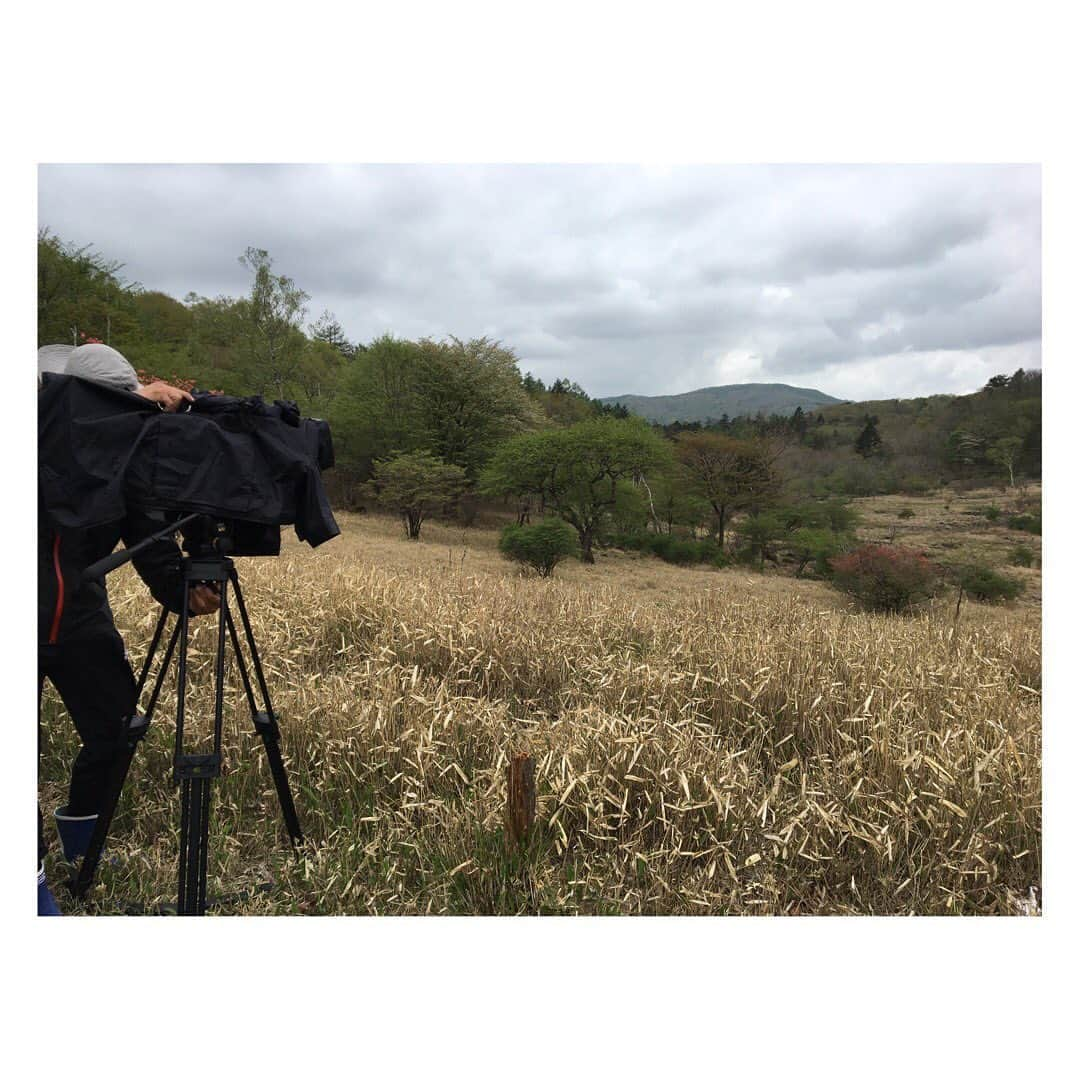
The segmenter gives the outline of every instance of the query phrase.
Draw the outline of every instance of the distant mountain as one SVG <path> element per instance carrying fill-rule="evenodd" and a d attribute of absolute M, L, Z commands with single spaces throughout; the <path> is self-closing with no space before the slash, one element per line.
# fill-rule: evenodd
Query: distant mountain
<path fill-rule="evenodd" d="M 840 404 L 842 400 L 813 389 L 795 387 L 784 384 L 747 383 L 704 388 L 677 395 L 657 396 L 624 395 L 599 399 L 606 404 L 622 404 L 631 412 L 653 422 L 662 423 L 718 420 L 725 414 L 732 418 L 742 415 L 769 414 L 791 415 L 799 406 L 807 413 L 827 405 Z"/>

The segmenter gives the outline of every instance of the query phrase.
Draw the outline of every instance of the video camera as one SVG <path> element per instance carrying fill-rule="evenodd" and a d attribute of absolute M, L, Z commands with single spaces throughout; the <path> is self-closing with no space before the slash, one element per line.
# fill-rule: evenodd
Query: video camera
<path fill-rule="evenodd" d="M 340 533 L 322 485 L 321 473 L 335 462 L 330 426 L 323 420 L 301 418 L 295 403 L 196 392 L 188 410 L 166 413 L 139 395 L 71 376 L 46 374 L 39 392 L 39 493 L 43 509 L 59 528 L 91 528 L 124 518 L 130 506 L 174 521 L 200 514 L 214 524 L 185 523 L 185 540 L 196 545 L 207 539 L 206 530 L 225 523 L 233 555 L 276 555 L 280 549 L 280 526 L 293 524 L 298 538 L 315 547 Z"/>

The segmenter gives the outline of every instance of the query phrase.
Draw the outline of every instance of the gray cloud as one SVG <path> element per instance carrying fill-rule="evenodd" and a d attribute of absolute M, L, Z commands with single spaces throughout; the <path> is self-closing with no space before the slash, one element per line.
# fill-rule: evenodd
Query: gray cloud
<path fill-rule="evenodd" d="M 998 369 L 1041 365 L 1040 172 L 1035 166 L 729 166 L 659 169 L 631 166 L 42 166 L 39 177 L 39 220 L 59 235 L 123 261 L 128 278 L 172 294 L 240 295 L 250 283 L 237 258 L 249 244 L 270 250 L 277 267 L 311 293 L 310 315 L 333 309 L 352 338 L 363 341 L 388 331 L 404 336 L 494 336 L 515 348 L 525 369 L 546 379 L 569 376 L 594 394 L 671 393 L 730 381 L 793 381 L 848 398 L 972 391 Z"/>

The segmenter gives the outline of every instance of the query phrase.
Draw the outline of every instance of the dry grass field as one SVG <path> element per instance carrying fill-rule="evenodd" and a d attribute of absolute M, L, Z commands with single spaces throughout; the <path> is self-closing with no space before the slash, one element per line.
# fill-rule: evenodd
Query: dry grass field
<path fill-rule="evenodd" d="M 497 555 L 495 531 L 426 525 L 419 544 L 404 540 L 395 519 L 341 514 L 342 536 L 314 552 L 290 539 L 278 560 L 242 560 L 240 573 L 267 669 L 307 843 L 297 859 L 288 855 L 270 778 L 232 665 L 226 701 L 226 773 L 216 786 L 211 843 L 211 891 L 230 897 L 216 911 L 255 914 L 1017 914 L 1033 910 L 1041 875 L 1040 624 L 1038 570 L 1015 571 L 1032 583 L 1024 601 L 1012 606 L 963 605 L 955 622 L 955 595 L 910 616 L 863 615 L 825 584 L 739 570 L 685 569 L 631 554 L 602 554 L 595 567 L 564 563 L 551 581 L 524 577 Z M 166 697 L 134 765 L 90 910 L 110 912 L 174 900 L 178 801 L 170 781 L 173 701 Z M 934 544 L 1039 544 L 932 499 L 861 499 L 865 536 Z M 538 823 L 525 850 L 508 850 L 503 839 L 507 755 L 520 747 L 535 756 Z M 47 690 L 42 721 L 42 801 L 46 814 L 61 801 L 76 737 L 56 698 Z M 128 567 L 111 584 L 115 615 L 137 665 L 156 615 L 146 591 Z M 210 620 L 202 620 L 195 638 L 192 716 L 208 713 Z M 51 881 L 62 878 L 53 845 Z M 905 505 L 917 516 L 896 520 Z"/>

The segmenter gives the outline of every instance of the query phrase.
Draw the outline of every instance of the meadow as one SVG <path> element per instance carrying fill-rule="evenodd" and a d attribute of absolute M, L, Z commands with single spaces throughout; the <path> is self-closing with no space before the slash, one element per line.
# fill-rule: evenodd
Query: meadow
<path fill-rule="evenodd" d="M 682 568 L 630 553 L 601 552 L 594 567 L 569 560 L 550 581 L 524 576 L 497 554 L 495 528 L 425 524 L 420 542 L 409 542 L 391 517 L 342 513 L 343 535 L 313 552 L 288 536 L 281 558 L 241 560 L 241 576 L 282 732 L 306 843 L 296 857 L 289 854 L 273 788 L 233 665 L 226 695 L 225 774 L 215 787 L 209 889 L 225 897 L 215 914 L 1019 914 L 1037 911 L 1041 878 L 1041 683 L 1039 569 L 1017 569 L 1029 588 L 1016 605 L 956 604 L 955 591 L 904 617 L 865 614 L 823 582 L 741 569 Z M 178 801 L 171 780 L 173 699 L 166 695 L 131 773 L 90 908 L 101 913 L 152 909 L 175 898 Z M 962 505 L 896 496 L 859 500 L 866 537 L 1005 550 L 1019 539 L 980 516 L 980 494 Z M 45 814 L 61 802 L 76 735 L 49 688 L 42 707 L 41 798 Z M 525 847 L 507 846 L 503 824 L 508 756 L 526 750 L 536 760 L 537 822 Z M 110 583 L 114 612 L 136 666 L 141 660 L 157 617 L 150 596 L 129 567 Z M 191 718 L 208 715 L 212 620 L 200 620 L 193 640 Z M 54 883 L 63 876 L 54 845 L 47 864 Z M 57 888 L 65 911 L 80 910 Z"/>

